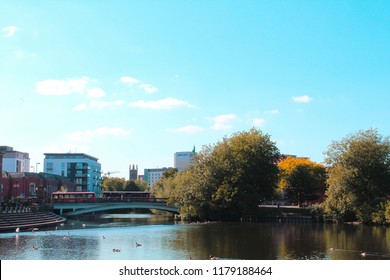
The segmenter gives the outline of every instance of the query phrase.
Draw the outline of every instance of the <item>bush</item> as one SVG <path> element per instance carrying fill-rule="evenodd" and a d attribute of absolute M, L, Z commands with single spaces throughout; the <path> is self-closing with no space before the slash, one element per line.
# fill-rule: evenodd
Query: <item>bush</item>
<path fill-rule="evenodd" d="M 318 221 L 323 221 L 324 219 L 324 214 L 323 209 L 321 204 L 313 204 L 308 207 L 310 215 L 315 219 Z"/>
<path fill-rule="evenodd" d="M 390 201 L 385 201 L 387 202 L 381 202 L 379 206 L 377 211 L 373 212 L 371 216 L 371 222 L 378 224 L 386 224 L 384 223 L 390 224 Z"/>

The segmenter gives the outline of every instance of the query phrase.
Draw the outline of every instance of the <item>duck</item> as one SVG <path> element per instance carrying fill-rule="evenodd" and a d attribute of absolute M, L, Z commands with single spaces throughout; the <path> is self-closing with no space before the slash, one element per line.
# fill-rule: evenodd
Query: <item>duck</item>
<path fill-rule="evenodd" d="M 362 251 L 360 255 L 363 257 L 366 257 L 366 252 L 364 251 Z"/>
<path fill-rule="evenodd" d="M 137 242 L 136 243 L 136 247 L 139 247 L 143 245 Z"/>

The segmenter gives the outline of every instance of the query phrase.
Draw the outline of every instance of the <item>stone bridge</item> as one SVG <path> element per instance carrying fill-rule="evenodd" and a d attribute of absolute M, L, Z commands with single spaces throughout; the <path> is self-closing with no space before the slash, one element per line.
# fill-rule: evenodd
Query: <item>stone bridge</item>
<path fill-rule="evenodd" d="M 173 206 L 169 206 L 164 202 L 90 202 L 86 203 L 53 203 L 53 210 L 59 210 L 60 215 L 71 216 L 90 213 L 110 210 L 119 209 L 152 209 L 170 212 L 175 213 L 179 213 L 179 208 Z"/>

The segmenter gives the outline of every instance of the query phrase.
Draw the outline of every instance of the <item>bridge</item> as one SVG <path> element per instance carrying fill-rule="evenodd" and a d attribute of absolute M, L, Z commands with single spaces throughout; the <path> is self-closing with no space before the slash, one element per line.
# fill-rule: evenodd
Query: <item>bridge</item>
<path fill-rule="evenodd" d="M 146 202 L 139 201 L 119 202 L 111 202 L 108 201 L 104 202 L 100 202 L 70 203 L 53 203 L 53 210 L 59 210 L 60 215 L 71 216 L 96 212 L 106 211 L 110 210 L 119 209 L 152 209 L 174 213 L 179 213 L 179 208 L 172 206 L 167 205 L 165 201 L 163 202 L 156 201 Z"/>

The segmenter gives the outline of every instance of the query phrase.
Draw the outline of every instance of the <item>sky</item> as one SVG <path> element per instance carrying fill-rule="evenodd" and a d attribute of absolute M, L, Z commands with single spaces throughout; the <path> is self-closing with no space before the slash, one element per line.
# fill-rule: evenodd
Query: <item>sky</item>
<path fill-rule="evenodd" d="M 83 152 L 98 158 L 104 172 L 119 172 L 112 175 L 128 179 L 129 164 L 138 164 L 139 174 L 143 174 L 145 168 L 173 167 L 174 152 L 201 150 L 203 145 L 213 145 L 237 132 L 246 131 L 254 127 L 269 135 L 282 153 L 306 157 L 321 163 L 330 144 L 360 130 L 375 128 L 384 136 L 390 136 L 390 1 L 331 1 L 202 0 L 68 1 L 0 1 L 0 145 L 5 145 L 30 154 L 31 164 L 42 172 L 44 153 Z"/>

